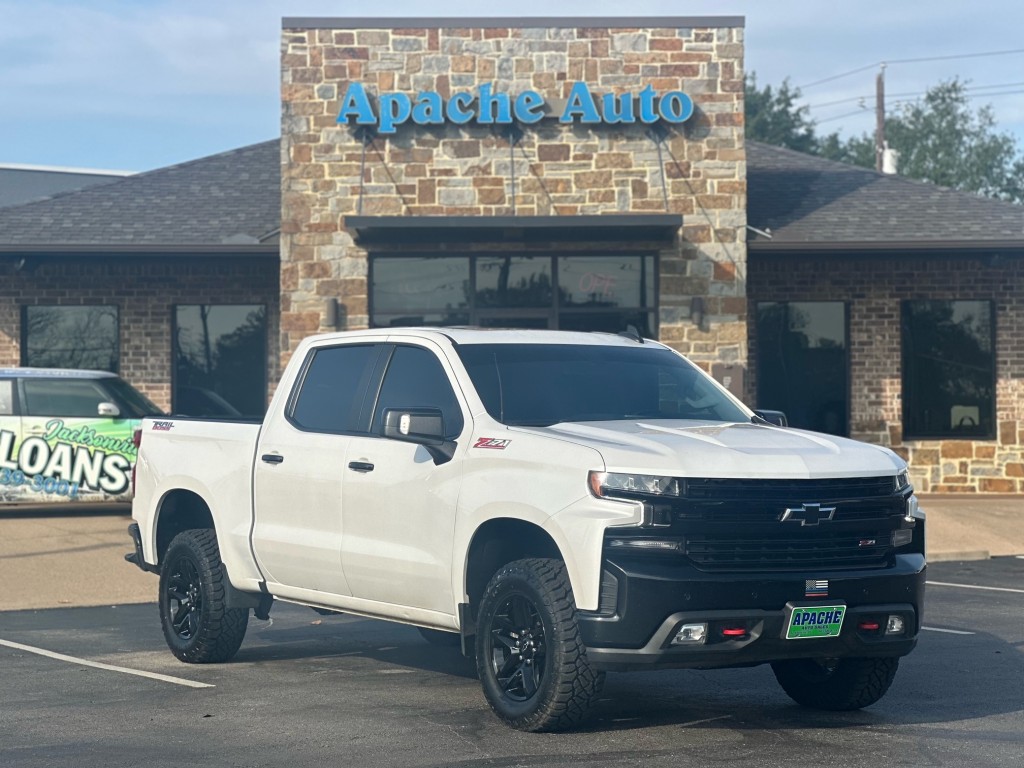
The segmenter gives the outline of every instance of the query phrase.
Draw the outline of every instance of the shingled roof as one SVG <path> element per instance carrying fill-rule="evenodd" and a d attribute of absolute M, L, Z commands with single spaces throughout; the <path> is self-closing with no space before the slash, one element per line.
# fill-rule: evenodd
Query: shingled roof
<path fill-rule="evenodd" d="M 58 195 L 41 201 L 0 209 L 0 251 L 159 251 L 176 250 L 199 251 L 277 250 L 276 237 L 280 222 L 280 143 L 277 139 L 136 175 L 104 185 Z"/>
<path fill-rule="evenodd" d="M 0 209 L 0 251 L 138 251 L 276 251 L 280 216 L 280 157 L 278 139 L 129 177 L 103 186 L 61 194 L 47 200 Z M 1024 207 L 836 162 L 752 141 L 747 141 L 748 225 L 772 236 L 751 232 L 748 243 L 752 252 L 807 250 L 1024 249 Z"/>
<path fill-rule="evenodd" d="M 1024 248 L 1024 207 L 901 177 L 889 175 L 758 142 L 747 141 L 748 225 L 771 235 L 770 239 L 753 231 L 747 241 L 752 251 L 783 250 L 867 250 Z"/>

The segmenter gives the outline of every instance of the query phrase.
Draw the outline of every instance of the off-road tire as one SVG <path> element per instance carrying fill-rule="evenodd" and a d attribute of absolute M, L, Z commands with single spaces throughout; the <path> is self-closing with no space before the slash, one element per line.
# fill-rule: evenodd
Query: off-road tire
<path fill-rule="evenodd" d="M 171 542 L 161 562 L 159 604 L 162 627 L 167 644 L 177 658 L 188 663 L 216 663 L 228 661 L 238 651 L 247 629 L 249 609 L 227 608 L 228 578 L 220 558 L 215 532 L 210 529 L 191 529 L 179 533 Z"/>
<path fill-rule="evenodd" d="M 803 706 L 816 709 L 836 711 L 847 711 L 859 709 L 873 704 L 883 697 L 892 683 L 898 668 L 899 658 L 845 658 L 828 662 L 811 659 L 790 660 L 773 662 L 772 667 L 777 680 L 786 693 L 795 701 Z"/>
<path fill-rule="evenodd" d="M 440 647 L 459 647 L 461 644 L 461 637 L 459 633 L 455 632 L 450 632 L 422 627 L 418 627 L 419 633 L 429 644 Z"/>
<path fill-rule="evenodd" d="M 591 669 L 578 627 L 576 606 L 564 564 L 560 560 L 535 558 L 516 561 L 504 566 L 492 577 L 479 604 L 476 643 L 477 669 L 487 701 L 496 715 L 513 728 L 533 732 L 566 730 L 584 721 L 603 687 L 604 674 Z"/>

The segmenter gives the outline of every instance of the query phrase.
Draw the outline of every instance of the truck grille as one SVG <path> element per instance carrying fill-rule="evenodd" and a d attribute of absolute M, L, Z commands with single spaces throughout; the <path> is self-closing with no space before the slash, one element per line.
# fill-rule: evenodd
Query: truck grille
<path fill-rule="evenodd" d="M 861 533 L 836 533 L 824 535 L 761 539 L 712 536 L 688 536 L 685 540 L 685 554 L 699 569 L 710 571 L 763 571 L 884 567 L 891 549 L 891 533 L 887 532 Z"/>

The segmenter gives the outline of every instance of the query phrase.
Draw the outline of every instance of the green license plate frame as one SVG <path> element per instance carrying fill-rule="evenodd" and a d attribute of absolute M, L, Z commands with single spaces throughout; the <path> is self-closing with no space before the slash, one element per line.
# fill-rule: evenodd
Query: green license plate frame
<path fill-rule="evenodd" d="M 840 635 L 845 620 L 847 609 L 845 603 L 832 603 L 827 605 L 819 604 L 787 605 L 784 638 L 789 640 L 834 638 Z"/>

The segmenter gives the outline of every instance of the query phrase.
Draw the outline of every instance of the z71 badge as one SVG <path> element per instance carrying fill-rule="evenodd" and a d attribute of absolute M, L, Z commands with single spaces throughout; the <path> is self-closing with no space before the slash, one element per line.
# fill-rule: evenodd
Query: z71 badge
<path fill-rule="evenodd" d="M 499 439 L 482 437 L 477 440 L 473 447 L 476 448 L 481 448 L 503 450 L 510 444 L 511 440 L 509 439 Z"/>

